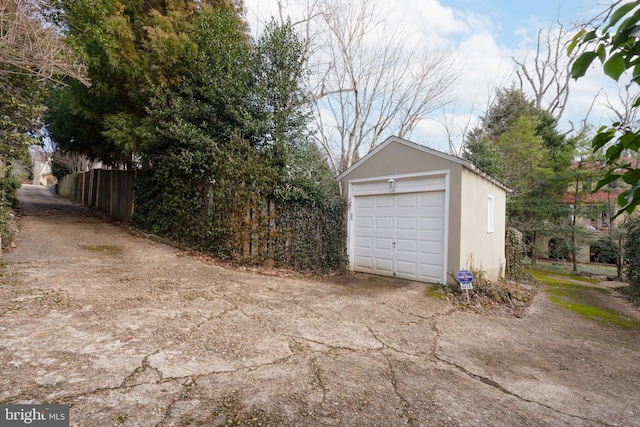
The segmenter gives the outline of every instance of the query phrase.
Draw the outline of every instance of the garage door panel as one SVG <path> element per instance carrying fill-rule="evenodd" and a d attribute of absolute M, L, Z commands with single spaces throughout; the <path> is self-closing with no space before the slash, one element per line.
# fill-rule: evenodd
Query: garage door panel
<path fill-rule="evenodd" d="M 362 216 L 357 218 L 356 219 L 356 228 L 359 229 L 364 229 L 373 230 L 374 226 L 374 218 L 369 216 Z"/>
<path fill-rule="evenodd" d="M 398 238 L 396 241 L 396 248 L 397 252 L 403 252 L 411 254 L 417 254 L 418 242 L 414 239 L 404 239 Z"/>
<path fill-rule="evenodd" d="M 440 265 L 424 264 L 423 262 L 420 266 L 420 276 L 428 278 L 435 282 L 441 281 L 442 268 Z"/>
<path fill-rule="evenodd" d="M 390 216 L 381 216 L 375 218 L 375 226 L 376 230 L 393 230 L 394 217 Z"/>
<path fill-rule="evenodd" d="M 441 218 L 441 214 L 443 210 L 443 207 L 439 206 L 431 206 L 427 207 L 420 207 L 421 217 L 426 218 L 435 218 L 433 219 Z"/>
<path fill-rule="evenodd" d="M 366 237 L 360 236 L 356 238 L 356 248 L 361 250 L 366 249 L 373 249 L 373 238 L 371 237 Z"/>
<path fill-rule="evenodd" d="M 411 262 L 407 261 L 399 260 L 396 265 L 397 274 L 399 275 L 410 276 L 414 278 L 418 276 L 418 262 Z"/>
<path fill-rule="evenodd" d="M 391 238 L 384 238 L 376 237 L 375 240 L 375 248 L 376 250 L 387 251 L 393 251 L 393 239 Z"/>
<path fill-rule="evenodd" d="M 359 209 L 372 208 L 374 205 L 375 197 L 373 196 L 362 196 L 357 198 L 355 203 L 357 208 Z"/>
<path fill-rule="evenodd" d="M 435 230 L 442 231 L 443 229 L 444 222 L 442 218 L 434 218 L 422 217 L 420 221 L 420 231 L 426 231 Z"/>
<path fill-rule="evenodd" d="M 361 270 L 358 271 L 362 271 L 362 269 L 366 269 L 365 273 L 366 272 L 372 272 L 373 266 L 373 259 L 372 257 L 362 256 L 356 256 L 355 263 L 357 268 Z"/>
<path fill-rule="evenodd" d="M 354 219 L 355 245 L 354 264 L 357 271 L 431 282 L 443 281 L 444 265 L 444 234 L 445 191 L 435 192 L 387 194 L 355 197 Z"/>
<path fill-rule="evenodd" d="M 420 262 L 426 265 L 439 266 L 441 266 L 444 260 L 443 254 L 439 253 L 431 253 L 429 254 L 423 254 L 420 258 Z"/>
<path fill-rule="evenodd" d="M 397 198 L 397 208 L 415 208 L 419 206 L 419 198 L 418 194 L 399 194 Z"/>
<path fill-rule="evenodd" d="M 426 242 L 433 242 L 442 243 L 444 240 L 444 233 L 440 230 L 435 229 L 437 230 L 424 230 L 419 233 L 420 237 L 420 240 Z"/>
<path fill-rule="evenodd" d="M 396 229 L 403 231 L 416 231 L 418 228 L 418 217 L 397 217 L 396 222 Z"/>
<path fill-rule="evenodd" d="M 445 198 L 444 196 L 444 192 L 440 191 L 441 192 L 436 192 L 420 193 L 420 207 L 433 207 L 437 206 L 444 207 Z"/>
<path fill-rule="evenodd" d="M 393 273 L 393 259 L 391 258 L 386 258 L 376 257 L 374 262 L 376 271 L 382 273 L 386 272 L 387 273 Z"/>
<path fill-rule="evenodd" d="M 420 249 L 419 254 L 442 254 L 443 243 L 440 241 L 426 241 L 422 240 L 424 241 L 420 241 Z"/>
<path fill-rule="evenodd" d="M 377 208 L 390 208 L 390 209 L 394 208 L 394 196 L 392 195 L 381 195 L 379 196 L 372 196 L 376 199 L 375 200 L 374 206 Z"/>

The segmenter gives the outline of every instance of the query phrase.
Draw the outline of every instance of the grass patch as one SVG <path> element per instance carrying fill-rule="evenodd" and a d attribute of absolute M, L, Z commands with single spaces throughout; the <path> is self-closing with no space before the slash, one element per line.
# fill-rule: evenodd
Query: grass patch
<path fill-rule="evenodd" d="M 534 276 L 536 280 L 546 283 L 562 283 L 571 284 L 565 279 L 587 283 L 596 284 L 600 282 L 598 279 L 574 275 L 570 273 L 562 272 L 556 272 L 544 271 L 531 268 L 527 268 L 526 271 Z M 578 284 L 577 286 L 582 286 Z"/>
<path fill-rule="evenodd" d="M 432 298 L 440 299 L 445 300 L 447 299 L 447 292 L 443 286 L 437 285 L 436 285 L 429 287 L 427 290 L 427 295 Z"/>
<path fill-rule="evenodd" d="M 113 245 L 93 245 L 81 244 L 80 246 L 84 249 L 92 252 L 113 253 L 120 253 L 122 252 L 122 248 L 121 246 Z"/>
<path fill-rule="evenodd" d="M 588 285 L 594 283 L 593 279 L 559 273 L 528 269 L 534 277 L 545 285 L 544 291 L 552 302 L 562 307 L 586 318 L 614 325 L 624 329 L 635 328 L 640 328 L 640 320 L 628 317 L 612 309 L 602 306 L 598 295 L 609 294 L 611 290 L 590 286 Z"/>
<path fill-rule="evenodd" d="M 573 275 L 572 271 L 573 267 L 571 262 L 554 261 L 541 259 L 538 259 L 536 265 L 532 265 L 530 259 L 526 259 L 525 262 L 525 267 L 530 269 L 541 270 L 560 274 Z M 613 265 L 592 264 L 578 263 L 578 273 L 588 274 L 602 276 L 617 276 L 617 267 Z"/>

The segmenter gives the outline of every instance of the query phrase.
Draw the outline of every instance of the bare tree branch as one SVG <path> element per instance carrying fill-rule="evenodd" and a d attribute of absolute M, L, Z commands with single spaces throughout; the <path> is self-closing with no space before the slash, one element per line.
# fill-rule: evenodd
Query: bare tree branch
<path fill-rule="evenodd" d="M 66 76 L 73 77 L 89 87 L 86 67 L 64 42 L 60 36 L 53 27 L 46 27 L 40 14 L 40 0 L 0 0 L 0 73 L 12 73 L 33 76 L 45 80 L 57 81 Z"/>
<path fill-rule="evenodd" d="M 566 55 L 567 47 L 571 40 L 572 34 L 564 29 L 561 24 L 556 27 L 550 27 L 545 30 L 540 29 L 537 36 L 536 52 L 532 61 L 526 55 L 523 59 L 511 58 L 518 67 L 516 74 L 520 83 L 520 89 L 524 91 L 525 83 L 533 92 L 533 98 L 536 107 L 545 110 L 558 119 L 563 115 L 568 101 L 571 73 L 571 65 L 580 52 L 574 51 L 570 57 Z"/>
<path fill-rule="evenodd" d="M 72 173 L 79 172 L 85 172 L 91 170 L 96 164 L 96 163 L 83 154 L 66 151 L 57 151 L 50 154 L 52 161 L 53 162 L 66 168 Z"/>
<path fill-rule="evenodd" d="M 457 74 L 451 57 L 446 50 L 431 47 L 422 39 L 416 43 L 404 28 L 390 28 L 385 24 L 386 12 L 376 0 L 362 0 L 354 2 L 346 0 L 309 0 L 307 4 L 306 19 L 301 21 L 307 44 L 310 69 L 309 89 L 316 106 L 317 141 L 323 147 L 335 172 L 341 172 L 353 164 L 362 155 L 376 147 L 383 139 L 391 135 L 408 137 L 419 122 L 451 102 L 450 93 L 457 80 Z"/>

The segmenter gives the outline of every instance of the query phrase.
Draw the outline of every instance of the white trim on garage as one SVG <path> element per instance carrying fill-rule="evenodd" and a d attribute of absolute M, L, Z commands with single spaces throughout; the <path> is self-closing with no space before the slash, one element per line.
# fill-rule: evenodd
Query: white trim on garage
<path fill-rule="evenodd" d="M 467 160 L 438 151 L 433 149 L 395 136 L 391 136 L 362 158 L 342 173 L 338 175 L 337 180 L 340 181 L 346 176 L 354 171 L 361 165 L 367 162 L 369 158 L 374 156 L 388 145 L 395 142 L 431 155 L 441 159 L 447 160 L 461 165 L 465 168 L 486 179 L 508 192 L 510 192 L 510 189 L 496 179 L 492 177 L 476 167 L 474 164 Z"/>
<path fill-rule="evenodd" d="M 351 271 L 359 271 L 356 265 L 356 237 L 355 226 L 356 198 L 360 197 L 397 195 L 415 193 L 431 193 L 444 192 L 443 219 L 442 264 L 439 274 L 434 276 L 414 278 L 418 280 L 446 283 L 448 260 L 450 181 L 450 170 L 441 170 L 423 173 L 381 176 L 372 178 L 349 180 L 349 195 L 348 250 Z M 395 275 L 395 269 L 393 273 L 376 271 L 376 274 Z M 396 277 L 402 277 L 401 273 Z"/>

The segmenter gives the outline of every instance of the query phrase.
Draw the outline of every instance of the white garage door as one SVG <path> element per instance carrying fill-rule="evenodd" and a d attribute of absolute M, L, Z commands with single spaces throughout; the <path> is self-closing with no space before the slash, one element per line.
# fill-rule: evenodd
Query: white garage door
<path fill-rule="evenodd" d="M 354 260 L 353 266 L 355 271 L 436 283 L 444 280 L 445 246 L 445 191 L 431 191 L 427 192 L 358 196 L 354 198 L 353 251 Z"/>

